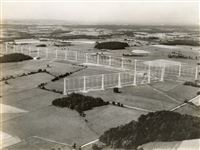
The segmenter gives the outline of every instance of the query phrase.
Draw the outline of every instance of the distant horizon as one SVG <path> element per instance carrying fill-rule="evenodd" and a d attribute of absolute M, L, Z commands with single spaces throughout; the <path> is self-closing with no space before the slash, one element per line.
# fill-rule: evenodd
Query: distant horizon
<path fill-rule="evenodd" d="M 39 2 L 13 2 L 3 3 L 2 14 L 3 20 L 24 20 L 29 21 L 40 20 L 64 22 L 71 25 L 151 25 L 155 26 L 157 25 L 162 26 L 160 25 L 168 26 L 166 25 L 179 26 L 200 26 L 199 13 L 199 2 L 161 2 L 161 0 L 157 0 L 156 2 L 130 2 L 101 2 L 89 3 L 82 1 L 78 3 L 76 2 L 65 2 L 56 2 L 52 3 L 44 2 L 45 3 Z"/>
<path fill-rule="evenodd" d="M 196 27 L 200 27 L 200 25 L 192 24 L 141 24 L 137 23 L 133 24 L 116 24 L 106 23 L 92 24 L 76 23 L 71 22 L 66 20 L 50 19 L 5 19 L 2 23 L 2 25 L 7 24 L 14 24 L 31 25 L 35 24 L 46 25 L 52 25 L 75 26 L 106 26 L 176 26 L 185 27 L 189 26 Z M 47 23 L 50 22 L 52 23 Z M 17 23 L 14 23 L 15 22 Z"/>

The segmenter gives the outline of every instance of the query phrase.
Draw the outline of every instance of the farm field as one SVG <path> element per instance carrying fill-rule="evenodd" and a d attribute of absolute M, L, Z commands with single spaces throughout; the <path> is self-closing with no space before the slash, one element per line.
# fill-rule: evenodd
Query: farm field
<path fill-rule="evenodd" d="M 72 74 L 67 77 L 68 78 L 65 78 L 71 80 L 69 79 L 75 77 L 88 76 L 102 74 L 108 74 L 117 72 L 117 70 L 113 70 L 101 67 L 90 67 L 92 66 L 88 67 Z M 45 87 L 49 89 L 55 89 L 61 91 L 63 91 L 64 81 L 63 79 L 60 79 L 54 82 L 49 82 Z"/>
<path fill-rule="evenodd" d="M 28 113 L 25 115 L 20 116 L 14 119 L 11 119 L 4 122 L 2 122 L 3 128 L 3 132 L 10 134 L 14 136 L 18 136 L 21 139 L 25 139 L 29 137 L 37 135 L 37 136 L 61 142 L 70 144 L 71 145 L 75 142 L 81 145 L 97 138 L 99 137 L 92 131 L 90 129 L 85 122 L 79 115 L 76 111 L 72 111 L 68 109 L 63 109 L 57 108 L 53 106 L 47 106 L 47 107 Z M 40 116 L 39 118 L 37 117 Z"/>
<path fill-rule="evenodd" d="M 107 90 L 103 91 L 97 91 L 86 93 L 89 95 L 91 95 L 95 97 L 101 97 L 106 100 L 109 101 L 113 101 L 122 103 L 122 104 L 134 107 L 136 107 L 144 109 L 151 111 L 160 110 L 168 110 L 174 107 L 180 103 L 171 99 L 163 94 L 161 94 L 157 92 L 150 87 L 146 85 L 145 86 L 141 86 L 135 87 L 132 86 L 126 87 L 121 88 L 120 91 L 122 93 L 113 93 L 112 89 Z"/>
<path fill-rule="evenodd" d="M 19 62 L 13 63 L 3 63 L 1 66 L 3 70 L 2 77 L 11 76 L 11 75 L 14 76 L 19 75 L 24 73 L 35 72 L 33 71 L 38 71 L 38 69 L 45 69 L 51 73 L 56 76 L 57 75 L 63 74 L 67 72 L 71 72 L 82 67 L 78 66 L 77 66 L 65 61 L 66 62 L 60 61 L 53 62 L 46 60 L 30 60 L 28 61 Z"/>
<path fill-rule="evenodd" d="M 2 73 L 0 79 L 12 76 L 15 78 L 0 80 L 0 86 L 3 87 L 0 95 L 1 105 L 4 109 L 1 113 L 1 123 L 3 126 L 2 132 L 19 139 L 18 143 L 7 148 L 11 150 L 26 150 L 28 146 L 31 150 L 35 150 L 38 145 L 38 149 L 48 148 L 57 150 L 59 148 L 68 150 L 75 143 L 79 146 L 86 144 L 99 138 L 105 131 L 118 126 L 123 125 L 137 119 L 143 114 L 164 110 L 170 110 L 181 105 L 187 100 L 189 100 L 196 96 L 199 88 L 183 85 L 183 83 L 187 80 L 184 76 L 185 81 L 179 80 L 170 76 L 171 80 L 165 80 L 161 82 L 157 78 L 156 83 L 152 81 L 157 77 L 155 72 L 151 72 L 153 77 L 150 83 L 145 82 L 134 86 L 130 78 L 132 85 L 120 88 L 118 93 L 114 92 L 114 87 L 103 90 L 89 91 L 81 94 L 86 96 L 99 97 L 106 101 L 110 101 L 109 105 L 94 108 L 90 110 L 84 111 L 85 117 L 81 116 L 76 110 L 72 110 L 68 108 L 59 108 L 52 105 L 53 100 L 67 96 L 59 92 L 63 92 L 64 81 L 64 77 L 69 80 L 73 78 L 77 79 L 82 77 L 103 74 L 107 74 L 123 72 L 121 67 L 117 69 L 80 62 L 65 60 L 55 59 L 56 50 L 68 51 L 66 50 L 88 53 L 107 55 L 114 57 L 120 57 L 147 61 L 159 59 L 176 61 L 193 66 L 199 61 L 196 57 L 198 54 L 198 47 L 194 46 L 179 45 L 171 46 L 162 44 L 157 40 L 152 40 L 139 38 L 136 36 L 143 36 L 136 32 L 139 28 L 127 30 L 133 32 L 133 36 L 126 35 L 126 29 L 100 29 L 103 34 L 102 39 L 97 28 L 92 28 L 91 32 L 87 29 L 75 28 L 69 27 L 69 33 L 53 33 L 56 35 L 48 37 L 50 35 L 43 33 L 47 38 L 38 38 L 39 44 L 14 44 L 9 44 L 9 50 L 14 45 L 19 48 L 22 46 L 25 50 L 32 49 L 32 53 L 36 56 L 36 50 L 40 44 L 45 44 L 45 47 L 39 47 L 43 54 L 41 58 L 36 58 L 32 60 L 12 63 L 1 63 Z M 98 49 L 94 48 L 95 44 L 99 42 L 105 42 L 107 41 L 115 41 L 126 42 L 130 45 L 124 49 L 113 50 L 105 49 Z M 199 106 L 196 106 L 192 103 L 188 103 L 183 106 L 174 111 L 195 116 L 200 116 Z M 195 59 L 172 58 L 168 58 L 169 53 L 181 51 L 184 55 L 193 57 Z M 123 56 L 123 54 L 132 54 L 132 50 L 144 50 L 150 53 L 146 56 Z M 51 52 L 49 59 L 45 59 L 45 54 L 47 48 Z M 45 82 L 45 88 L 37 87 Z M 148 33 L 147 37 L 152 36 L 156 36 L 152 33 Z M 146 72 L 142 70 L 140 73 L 144 76 Z M 124 107 L 117 106 L 117 103 L 123 104 Z M 98 85 L 102 84 L 102 80 L 98 80 Z M 46 70 L 43 72 L 38 72 L 39 69 Z M 113 77 L 112 81 L 120 81 Z M 81 38 L 75 37 L 81 35 L 85 38 Z M 131 71 L 132 75 L 134 71 L 134 65 Z M 64 36 L 72 36 L 72 39 Z M 58 54 L 63 57 L 63 53 Z M 117 63 L 121 66 L 121 61 Z M 39 31 L 41 29 L 33 29 Z M 47 32 L 53 31 L 49 29 Z M 33 73 L 28 75 L 31 71 Z"/>
<path fill-rule="evenodd" d="M 188 104 L 176 110 L 175 111 L 182 114 L 186 114 L 195 116 L 200 117 L 200 114 L 199 107 L 193 106 L 195 105 Z"/>
<path fill-rule="evenodd" d="M 29 150 L 35 150 L 36 147 L 46 149 L 58 149 L 71 150 L 70 146 L 69 146 L 62 144 L 57 143 L 50 141 L 48 141 L 44 139 L 38 138 L 40 137 L 32 136 L 34 137 L 30 137 L 23 141 L 21 141 L 21 142 L 9 147 L 9 150 L 19 150 L 26 149 L 28 146 Z"/>
<path fill-rule="evenodd" d="M 45 73 L 37 73 L 37 74 L 25 76 L 24 77 L 20 77 L 16 79 L 10 79 L 7 84 L 3 83 L 4 88 L 2 92 L 3 95 L 6 95 L 19 92 L 29 89 L 36 88 L 40 83 L 49 81 L 50 80 L 54 77 L 50 75 Z"/>
<path fill-rule="evenodd" d="M 134 110 L 121 108 L 117 106 L 102 106 L 102 107 L 91 109 L 93 110 L 86 111 L 86 118 L 88 121 L 88 126 L 93 130 L 100 135 L 107 130 L 111 128 L 115 127 L 128 123 L 133 120 L 137 121 L 138 117 L 143 114 L 146 114 L 147 112 L 139 110 Z"/>

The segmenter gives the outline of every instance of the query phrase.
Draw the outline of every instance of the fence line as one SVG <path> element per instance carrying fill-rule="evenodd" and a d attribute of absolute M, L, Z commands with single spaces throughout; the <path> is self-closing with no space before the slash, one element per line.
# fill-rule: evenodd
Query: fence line
<path fill-rule="evenodd" d="M 152 82 L 157 82 L 161 81 L 162 82 L 166 80 L 171 80 L 175 81 L 179 80 L 198 79 L 199 69 L 196 65 L 196 67 L 181 63 L 170 65 L 163 64 L 159 65 L 158 64 L 154 65 L 149 62 L 143 60 L 129 59 L 121 57 L 115 57 L 107 55 L 95 53 L 85 53 L 80 51 L 58 50 L 52 50 L 45 48 L 32 48 L 26 45 L 22 46 L 10 45 L 5 44 L 5 50 L 1 53 L 23 53 L 29 55 L 33 57 L 41 57 L 42 59 L 51 60 L 53 59 L 58 60 L 62 60 L 73 61 L 78 63 L 82 63 L 86 65 L 90 64 L 94 65 L 111 67 L 122 71 L 124 72 L 120 72 L 111 74 L 103 74 L 88 76 L 77 77 L 69 78 L 65 78 L 64 81 L 63 93 L 80 91 L 85 92 L 93 90 L 103 90 L 108 88 L 119 87 L 134 85 L 134 86 L 142 84 L 149 84 Z"/>
<path fill-rule="evenodd" d="M 47 48 L 44 47 L 44 48 L 39 47 L 35 48 L 31 48 L 30 46 L 24 45 L 9 45 L 9 47 L 6 43 L 5 49 L 6 50 L 1 52 L 6 54 L 11 53 L 21 53 L 32 56 L 33 57 L 37 57 L 42 59 L 51 60 L 65 60 L 72 61 L 85 64 L 86 65 L 90 65 L 88 64 L 95 65 L 100 65 L 114 68 L 123 70 L 128 69 L 133 69 L 134 65 L 134 60 L 121 57 L 115 57 L 108 55 L 96 53 L 85 53 L 80 51 L 60 50 L 51 50 Z"/>
<path fill-rule="evenodd" d="M 109 74 L 101 74 L 88 76 L 74 77 L 69 77 L 64 79 L 64 85 L 68 85 L 64 87 L 64 93 L 62 94 L 66 95 L 67 93 L 76 92 L 85 92 L 97 90 L 102 90 L 117 87 L 119 88 L 127 86 L 133 86 L 145 84 L 149 84 L 153 82 L 161 82 L 169 80 L 176 81 L 185 81 L 189 79 L 197 79 L 197 67 L 193 68 L 188 68 L 193 70 L 193 72 L 179 76 L 178 72 L 177 70 L 177 74 L 173 74 L 167 70 L 166 71 L 166 67 L 162 67 L 156 68 L 148 67 L 148 69 L 140 71 L 135 71 L 133 72 L 127 71 Z"/>

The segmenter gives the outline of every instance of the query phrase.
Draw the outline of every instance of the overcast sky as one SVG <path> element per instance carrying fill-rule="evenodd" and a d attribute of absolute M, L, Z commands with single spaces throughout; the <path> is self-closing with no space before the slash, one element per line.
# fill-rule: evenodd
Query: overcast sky
<path fill-rule="evenodd" d="M 85 24 L 144 24 L 153 25 L 157 24 L 159 25 L 163 24 L 170 25 L 168 24 L 188 25 L 195 25 L 199 24 L 199 6 L 197 1 L 189 2 L 159 2 L 159 0 L 152 2 L 115 2 L 79 2 L 42 2 L 25 2 L 21 3 L 17 2 L 7 2 L 11 0 L 6 0 L 8 1 L 3 3 L 3 18 L 6 19 L 50 19 L 65 20 L 72 23 Z"/>

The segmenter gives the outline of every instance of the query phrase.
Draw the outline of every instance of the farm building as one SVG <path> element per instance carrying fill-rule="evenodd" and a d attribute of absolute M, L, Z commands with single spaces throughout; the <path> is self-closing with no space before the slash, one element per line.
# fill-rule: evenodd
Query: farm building
<path fill-rule="evenodd" d="M 20 45 L 21 44 L 33 44 L 40 43 L 40 41 L 35 39 L 17 39 L 19 40 L 14 40 L 14 44 Z"/>
<path fill-rule="evenodd" d="M 147 56 L 150 52 L 143 50 L 132 50 L 131 53 L 132 51 L 133 55 L 138 56 Z"/>

